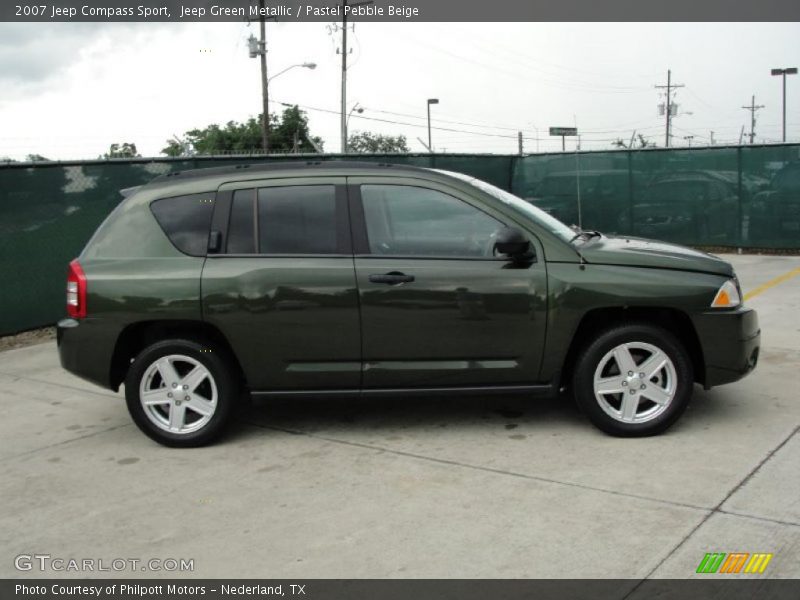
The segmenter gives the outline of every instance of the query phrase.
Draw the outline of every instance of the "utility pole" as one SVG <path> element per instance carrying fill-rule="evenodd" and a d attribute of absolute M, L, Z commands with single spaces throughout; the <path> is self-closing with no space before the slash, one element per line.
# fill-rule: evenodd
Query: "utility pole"
<path fill-rule="evenodd" d="M 746 126 L 742 125 L 739 138 L 739 145 L 742 145 L 744 134 L 745 127 Z"/>
<path fill-rule="evenodd" d="M 518 152 L 519 156 L 523 156 L 524 152 L 523 145 L 523 136 L 522 131 L 518 131 Z"/>
<path fill-rule="evenodd" d="M 349 51 L 347 43 L 348 24 L 347 23 L 348 7 L 352 8 L 365 5 L 373 4 L 375 0 L 366 0 L 350 4 L 348 4 L 348 0 L 342 0 L 341 8 L 342 14 L 342 39 L 341 54 L 342 58 L 341 63 L 341 95 L 340 118 L 341 150 L 342 154 L 347 153 L 347 107 L 347 59 Z"/>
<path fill-rule="evenodd" d="M 581 191 L 581 181 L 580 158 L 579 152 L 580 144 L 580 136 L 578 136 L 578 142 L 576 145 L 575 155 L 576 165 L 576 186 L 577 198 L 578 220 L 578 225 L 579 229 L 582 228 L 582 214 Z M 577 130 L 577 123 L 576 128 Z M 562 140 L 563 142 L 563 135 Z"/>
<path fill-rule="evenodd" d="M 341 130 L 341 153 L 347 154 L 347 133 L 346 112 L 347 94 L 346 90 L 347 82 L 347 58 L 348 54 L 347 39 L 347 0 L 342 0 L 342 42 L 341 53 L 342 57 L 341 66 L 341 120 L 340 124 Z"/>
<path fill-rule="evenodd" d="M 262 110 L 262 141 L 263 149 L 265 154 L 269 154 L 269 95 L 268 91 L 266 33 L 266 17 L 265 0 L 259 0 L 260 16 L 260 61 L 263 105 Z"/>
<path fill-rule="evenodd" d="M 665 115 L 666 117 L 665 147 L 669 147 L 671 135 L 671 111 L 672 113 L 671 98 L 672 90 L 685 86 L 682 84 L 671 84 L 671 70 L 668 70 L 667 75 L 667 82 L 666 86 L 662 85 L 656 85 L 655 88 L 660 89 L 666 89 Z"/>
<path fill-rule="evenodd" d="M 754 94 L 751 99 L 751 105 L 747 106 L 742 106 L 742 108 L 751 111 L 751 127 L 749 136 L 751 146 L 754 142 L 755 132 L 754 130 L 756 121 L 755 116 L 756 111 L 764 107 L 764 105 L 755 105 L 755 99 Z"/>

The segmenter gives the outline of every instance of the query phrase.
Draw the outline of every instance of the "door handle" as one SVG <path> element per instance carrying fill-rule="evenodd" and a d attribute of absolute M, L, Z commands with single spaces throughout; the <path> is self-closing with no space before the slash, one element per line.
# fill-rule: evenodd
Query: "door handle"
<path fill-rule="evenodd" d="M 414 275 L 407 275 L 403 273 L 395 271 L 393 271 L 386 274 L 375 274 L 369 275 L 369 281 L 373 283 L 383 283 L 391 285 L 397 285 L 416 281 Z"/>

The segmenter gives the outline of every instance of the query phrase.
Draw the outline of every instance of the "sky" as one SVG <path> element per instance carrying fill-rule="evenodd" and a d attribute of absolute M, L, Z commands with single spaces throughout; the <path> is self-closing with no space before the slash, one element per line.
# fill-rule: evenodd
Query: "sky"
<path fill-rule="evenodd" d="M 349 38 L 348 111 L 357 103 L 364 113 L 353 112 L 349 130 L 405 135 L 412 151 L 426 151 L 418 137 L 427 140 L 426 99 L 439 98 L 431 110 L 433 146 L 437 152 L 510 153 L 518 151 L 517 132 L 523 132 L 525 152 L 561 150 L 561 139 L 548 136 L 550 126 L 578 126 L 581 149 L 608 149 L 616 138 L 630 139 L 635 131 L 663 147 L 664 118 L 657 115 L 668 68 L 679 87 L 674 97 L 679 114 L 674 120 L 673 145 L 705 145 L 715 143 L 738 143 L 743 124 L 749 133 L 751 95 L 762 108 L 757 112 L 756 143 L 781 141 L 781 80 L 770 75 L 770 68 L 800 66 L 800 23 L 357 23 Z M 19 24 L 4 23 L 0 25 L 0 156 L 19 160 L 32 153 L 60 160 L 98 158 L 112 143 L 133 142 L 142 156 L 158 156 L 169 138 L 208 124 L 244 120 L 261 112 L 260 61 L 248 57 L 247 37 L 258 34 L 258 23 L 85 23 Z M 338 152 L 341 75 L 340 36 L 329 23 L 267 23 L 269 74 L 303 62 L 316 62 L 317 69 L 292 68 L 270 82 L 271 113 L 282 110 L 281 102 L 295 104 L 307 111 L 312 134 L 322 137 L 326 151 Z M 787 77 L 787 140 L 800 142 L 800 75 Z M 567 149 L 574 149 L 578 140 L 568 140 Z"/>

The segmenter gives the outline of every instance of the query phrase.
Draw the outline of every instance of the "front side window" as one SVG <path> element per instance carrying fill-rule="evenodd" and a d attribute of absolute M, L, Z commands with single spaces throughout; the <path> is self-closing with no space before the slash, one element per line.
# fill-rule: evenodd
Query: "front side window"
<path fill-rule="evenodd" d="M 160 199 L 151 203 L 150 208 L 157 221 L 174 246 L 184 253 L 193 256 L 206 256 L 213 207 L 214 193 L 204 193 Z"/>
<path fill-rule="evenodd" d="M 361 193 L 370 253 L 379 255 L 449 257 L 494 257 L 494 236 L 503 224 L 487 214 L 459 199 L 439 191 L 426 188 L 403 185 L 361 185 Z"/>

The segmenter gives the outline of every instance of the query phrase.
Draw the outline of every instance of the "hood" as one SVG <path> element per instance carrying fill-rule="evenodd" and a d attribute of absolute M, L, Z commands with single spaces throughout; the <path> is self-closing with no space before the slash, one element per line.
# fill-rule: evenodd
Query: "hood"
<path fill-rule="evenodd" d="M 715 256 L 683 246 L 654 240 L 632 237 L 602 236 L 602 238 L 594 239 L 576 248 L 588 263 L 658 268 L 703 272 L 729 276 L 734 276 L 733 266 L 726 261 Z"/>

